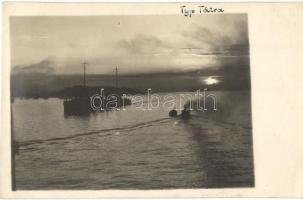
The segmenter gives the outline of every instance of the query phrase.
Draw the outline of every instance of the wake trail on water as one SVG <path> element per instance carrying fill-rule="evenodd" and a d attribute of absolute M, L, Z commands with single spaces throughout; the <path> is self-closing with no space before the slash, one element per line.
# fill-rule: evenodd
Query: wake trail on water
<path fill-rule="evenodd" d="M 95 130 L 87 132 L 76 134 L 64 137 L 59 137 L 41 140 L 33 140 L 21 142 L 18 142 L 18 146 L 22 147 L 25 146 L 36 144 L 44 143 L 45 142 L 58 141 L 62 140 L 73 139 L 79 137 L 97 134 L 104 133 L 109 133 L 100 136 L 105 136 L 112 135 L 116 133 L 116 131 L 129 131 L 141 128 L 143 128 L 155 125 L 156 124 L 160 124 L 166 122 L 170 120 L 170 118 L 162 118 L 156 120 L 140 123 L 128 126 L 113 128 L 109 129 L 105 129 Z"/>
<path fill-rule="evenodd" d="M 144 128 L 157 125 L 168 122 L 172 120 L 171 118 L 165 117 L 167 118 L 163 118 L 146 122 L 139 123 L 132 125 L 107 129 L 94 130 L 87 132 L 72 135 L 63 137 L 59 137 L 47 139 L 43 139 L 33 140 L 21 142 L 17 142 L 19 147 L 23 147 L 31 145 L 44 143 L 48 142 L 65 140 L 72 139 L 79 137 L 86 136 L 103 133 L 105 133 L 99 136 L 102 137 L 113 135 L 117 135 L 121 133 L 116 131 L 132 131 L 137 129 Z M 220 120 L 209 119 L 196 113 L 196 114 L 190 117 L 196 120 L 205 120 L 203 121 L 207 123 L 209 122 L 223 124 L 231 126 L 237 126 L 246 129 L 252 129 L 249 127 L 241 126 L 241 125 L 233 123 L 231 123 Z"/>

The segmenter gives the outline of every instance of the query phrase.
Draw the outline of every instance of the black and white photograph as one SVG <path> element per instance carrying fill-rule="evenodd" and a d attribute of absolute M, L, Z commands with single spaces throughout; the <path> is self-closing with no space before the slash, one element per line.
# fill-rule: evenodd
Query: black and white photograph
<path fill-rule="evenodd" d="M 169 15 L 127 15 L 57 16 L 13 16 L 9 17 L 10 45 L 10 62 L 11 156 L 12 190 L 107 190 L 111 189 L 128 190 L 229 188 L 255 188 L 251 94 L 250 48 L 248 15 L 244 13 L 191 14 L 185 7 L 177 7 L 181 14 Z"/>

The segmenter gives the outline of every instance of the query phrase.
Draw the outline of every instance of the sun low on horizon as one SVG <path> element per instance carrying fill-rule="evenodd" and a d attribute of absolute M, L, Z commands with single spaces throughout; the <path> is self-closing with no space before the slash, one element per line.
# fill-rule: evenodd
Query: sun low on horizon
<path fill-rule="evenodd" d="M 211 77 L 207 77 L 209 78 L 203 79 L 203 82 L 207 85 L 211 85 L 218 84 L 220 81 L 218 79 Z"/>

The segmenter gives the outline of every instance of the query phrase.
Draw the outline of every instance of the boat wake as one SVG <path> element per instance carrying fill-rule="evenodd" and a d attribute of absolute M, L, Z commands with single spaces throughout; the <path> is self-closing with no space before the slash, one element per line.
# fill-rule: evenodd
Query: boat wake
<path fill-rule="evenodd" d="M 178 122 L 180 121 L 184 121 L 180 118 L 171 118 L 165 117 L 167 118 L 163 118 L 146 122 L 134 124 L 132 125 L 121 127 L 106 129 L 94 130 L 87 132 L 72 135 L 63 137 L 59 137 L 47 139 L 42 139 L 18 142 L 17 141 L 18 149 L 21 150 L 30 150 L 32 145 L 49 143 L 52 144 L 59 141 L 64 141 L 80 137 L 94 135 L 98 135 L 98 137 L 103 137 L 113 135 L 119 135 L 124 132 L 125 133 L 139 129 L 154 126 L 158 126 L 161 124 L 165 123 L 170 122 L 173 120 L 175 125 L 180 123 Z M 249 127 L 245 127 L 237 125 L 239 124 L 228 123 L 223 121 L 210 119 L 205 118 L 205 117 L 198 114 L 195 114 L 190 117 L 194 120 L 186 121 L 186 123 L 194 125 L 197 121 L 198 119 L 200 125 L 201 121 L 205 123 L 218 123 L 222 125 L 233 126 L 235 126 L 246 129 L 252 129 Z"/>
<path fill-rule="evenodd" d="M 163 119 L 159 119 L 151 121 L 140 123 L 128 126 L 121 127 L 109 129 L 105 129 L 95 130 L 83 133 L 81 133 L 69 136 L 63 137 L 52 138 L 43 140 L 33 140 L 21 142 L 18 142 L 18 146 L 21 147 L 23 147 L 31 145 L 44 143 L 48 142 L 64 140 L 73 139 L 79 137 L 97 134 L 103 133 L 105 133 L 99 136 L 106 136 L 115 134 L 116 135 L 120 134 L 120 131 L 130 131 L 138 129 L 156 125 L 170 121 L 170 118 L 161 118 Z"/>

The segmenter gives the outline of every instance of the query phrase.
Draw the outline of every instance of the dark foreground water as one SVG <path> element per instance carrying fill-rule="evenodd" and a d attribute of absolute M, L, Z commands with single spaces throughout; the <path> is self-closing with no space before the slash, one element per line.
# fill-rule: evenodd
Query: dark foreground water
<path fill-rule="evenodd" d="M 93 114 L 87 117 L 63 117 L 63 102 L 59 99 L 39 100 L 17 100 L 13 103 L 14 137 L 21 146 L 15 160 L 15 169 L 17 189 L 23 190 L 76 189 L 150 189 L 183 188 L 252 187 L 254 183 L 252 148 L 252 130 L 250 124 L 250 100 L 249 93 L 243 92 L 217 92 L 219 102 L 224 102 L 218 118 L 212 114 L 209 118 L 205 113 L 195 112 L 193 117 L 186 121 L 179 119 L 168 118 L 167 110 L 161 108 L 150 111 L 137 110 L 132 107 L 127 107 L 126 111 L 115 111 Z M 241 99 L 243 103 L 235 102 L 233 98 Z"/>

